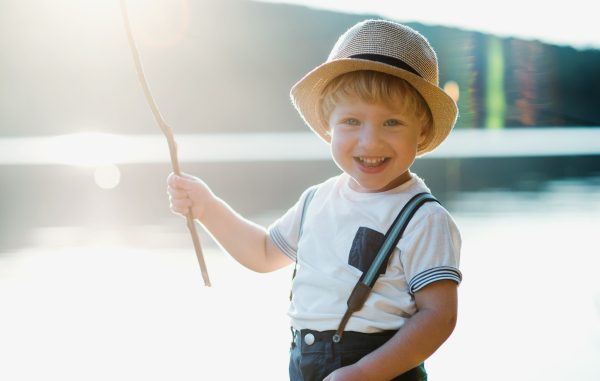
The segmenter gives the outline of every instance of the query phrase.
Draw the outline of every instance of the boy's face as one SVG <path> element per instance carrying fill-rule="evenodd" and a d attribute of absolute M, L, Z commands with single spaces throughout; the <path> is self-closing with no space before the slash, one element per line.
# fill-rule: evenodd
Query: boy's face
<path fill-rule="evenodd" d="M 413 114 L 407 113 L 403 115 L 401 107 L 393 108 L 381 103 L 370 104 L 358 99 L 341 100 L 331 114 L 329 120 L 330 131 L 332 135 L 331 148 L 333 159 L 340 168 L 351 177 L 350 187 L 357 192 L 368 193 L 383 192 L 394 188 L 411 179 L 409 168 L 416 158 L 417 146 L 425 140 L 428 130 L 428 126 L 422 126 L 420 120 Z"/>

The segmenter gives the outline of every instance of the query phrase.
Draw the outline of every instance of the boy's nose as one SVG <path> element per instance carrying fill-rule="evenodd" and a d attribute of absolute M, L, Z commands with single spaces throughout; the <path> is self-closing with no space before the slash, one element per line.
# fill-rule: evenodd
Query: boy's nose
<path fill-rule="evenodd" d="M 361 147 L 366 148 L 376 148 L 381 145 L 382 141 L 379 130 L 371 125 L 365 125 L 360 131 L 360 136 L 359 143 Z"/>

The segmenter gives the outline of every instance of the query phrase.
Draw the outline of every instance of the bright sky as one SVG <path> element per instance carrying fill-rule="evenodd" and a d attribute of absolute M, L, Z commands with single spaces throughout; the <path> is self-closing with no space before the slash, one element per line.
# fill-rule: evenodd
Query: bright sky
<path fill-rule="evenodd" d="M 505 0 L 496 2 L 477 0 L 430 0 L 426 1 L 376 0 L 257 0 L 267 2 L 302 4 L 310 7 L 351 13 L 377 15 L 389 19 L 401 22 L 409 22 L 413 21 L 431 25 L 442 25 L 483 32 L 505 37 L 510 36 L 530 40 L 536 40 L 559 45 L 569 45 L 579 48 L 600 48 L 600 28 L 597 17 L 600 13 L 600 0 L 573 0 L 567 1 L 545 0 Z"/>

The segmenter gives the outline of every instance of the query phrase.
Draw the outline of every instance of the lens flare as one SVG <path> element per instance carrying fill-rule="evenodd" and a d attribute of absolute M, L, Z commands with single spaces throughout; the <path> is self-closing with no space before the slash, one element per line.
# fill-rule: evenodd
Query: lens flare
<path fill-rule="evenodd" d="M 94 173 L 94 178 L 96 183 L 100 188 L 107 189 L 111 189 L 115 187 L 119 184 L 120 180 L 121 174 L 117 166 L 112 164 L 98 167 Z"/>
<path fill-rule="evenodd" d="M 456 102 L 458 102 L 459 98 L 459 85 L 454 81 L 448 81 L 444 86 L 444 91 Z"/>
<path fill-rule="evenodd" d="M 505 123 L 505 115 L 506 105 L 504 85 L 504 62 L 505 58 L 501 39 L 495 36 L 488 36 L 487 57 L 486 98 L 486 110 L 487 112 L 485 126 L 491 129 L 499 129 L 504 127 Z"/>

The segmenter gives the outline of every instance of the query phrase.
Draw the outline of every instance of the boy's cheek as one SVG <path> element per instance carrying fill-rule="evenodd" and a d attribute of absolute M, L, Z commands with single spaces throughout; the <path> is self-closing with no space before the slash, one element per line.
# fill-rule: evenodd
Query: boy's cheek
<path fill-rule="evenodd" d="M 330 148 L 330 152 L 333 159 L 338 165 L 343 164 L 339 161 L 341 160 L 343 156 L 342 151 L 343 153 L 343 144 L 340 144 L 339 139 L 336 139 L 331 141 Z"/>

